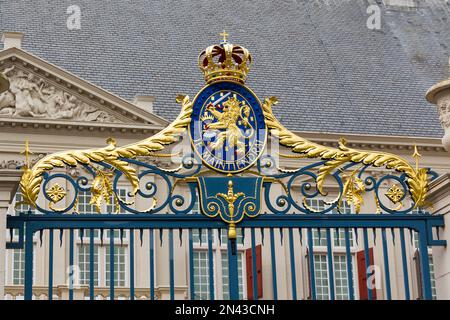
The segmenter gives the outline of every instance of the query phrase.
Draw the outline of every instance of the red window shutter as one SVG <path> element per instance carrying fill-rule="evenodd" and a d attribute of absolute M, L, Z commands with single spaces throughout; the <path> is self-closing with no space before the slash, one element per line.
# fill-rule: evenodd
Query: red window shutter
<path fill-rule="evenodd" d="M 253 274 L 252 253 L 252 249 L 250 248 L 245 250 L 246 261 L 247 281 L 247 299 L 253 300 Z M 262 248 L 260 244 L 255 247 L 256 259 L 256 265 L 258 292 L 258 298 L 263 298 L 262 275 Z"/>
<path fill-rule="evenodd" d="M 359 286 L 360 300 L 368 300 L 367 276 L 367 272 L 365 260 L 365 252 L 366 251 L 362 250 L 357 252 L 357 262 L 358 280 Z M 369 248 L 369 255 L 370 265 L 374 265 L 374 261 L 373 248 Z M 375 300 L 377 299 L 376 293 L 376 289 L 372 289 L 372 299 Z"/>

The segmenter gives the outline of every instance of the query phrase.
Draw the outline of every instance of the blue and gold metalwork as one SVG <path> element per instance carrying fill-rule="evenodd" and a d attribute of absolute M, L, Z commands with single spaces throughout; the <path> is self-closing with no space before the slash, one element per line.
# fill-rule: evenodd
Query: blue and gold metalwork
<path fill-rule="evenodd" d="M 92 203 L 100 212 L 102 203 L 114 201 L 116 209 L 131 213 L 165 213 L 186 214 L 192 212 L 198 193 L 202 199 L 201 212 L 212 218 L 220 216 L 223 222 L 237 224 L 244 216 L 257 217 L 263 205 L 272 213 L 281 214 L 293 213 L 326 214 L 339 212 L 344 202 L 353 206 L 358 213 L 363 207 L 365 197 L 370 191 L 379 207 L 377 211 L 397 214 L 410 213 L 413 209 L 427 207 L 426 197 L 429 181 L 436 175 L 427 168 L 420 168 L 418 161 L 420 155 L 415 148 L 415 167 L 406 160 L 396 155 L 382 152 L 350 149 L 344 140 L 340 141 L 337 149 L 308 141 L 285 128 L 273 114 L 272 107 L 278 102 L 275 97 L 266 98 L 262 103 L 254 93 L 244 85 L 253 58 L 245 48 L 231 44 L 225 36 L 220 44 L 209 47 L 199 56 L 199 65 L 205 77 L 206 83 L 191 102 L 188 96 L 179 95 L 176 100 L 181 106 L 181 112 L 174 122 L 153 136 L 138 142 L 120 147 L 114 139 L 108 139 L 105 148 L 74 151 L 65 151 L 49 155 L 39 160 L 33 167 L 25 166 L 20 185 L 24 201 L 44 213 L 67 213 L 76 212 L 79 192 L 92 192 Z M 179 141 L 187 131 L 192 148 L 192 153 L 184 156 L 179 166 L 174 169 L 165 169 L 143 161 L 153 158 L 163 158 L 171 155 L 161 153 L 168 145 Z M 279 154 L 281 158 L 304 158 L 319 159 L 316 163 L 290 170 L 283 169 L 273 156 L 263 154 L 269 137 L 275 139 L 290 150 L 287 154 Z M 324 209 L 313 209 L 309 203 L 315 198 L 323 198 L 328 194 L 324 181 L 329 181 L 337 191 L 334 199 L 324 201 Z M 87 176 L 74 177 L 62 172 L 50 173 L 53 169 L 66 166 L 70 167 L 79 166 L 87 172 Z M 392 169 L 394 173 L 379 177 L 367 174 L 367 167 L 384 167 Z M 131 187 L 126 200 L 120 196 L 118 190 L 119 180 L 125 180 Z M 51 208 L 41 208 L 37 202 L 40 191 L 51 204 Z M 397 186 L 394 198 L 391 192 L 386 195 L 384 183 Z M 146 208 L 138 210 L 135 205 L 138 198 L 142 198 Z M 213 201 L 207 200 L 212 194 L 215 198 L 220 211 L 214 211 Z M 187 182 L 187 196 L 177 187 Z M 67 181 L 55 188 L 54 179 Z M 148 176 L 156 176 L 160 184 L 148 180 Z M 255 195 L 253 186 L 262 192 L 264 196 Z M 387 203 L 388 199 L 395 200 L 394 209 Z M 63 202 L 65 207 L 56 208 L 54 204 Z M 243 206 L 253 196 L 250 206 Z M 280 186 L 275 193 L 275 185 Z"/>
<path fill-rule="evenodd" d="M 202 212 L 209 217 L 213 218 L 218 216 L 229 225 L 229 239 L 236 239 L 236 229 L 235 225 L 241 221 L 246 216 L 251 218 L 255 217 L 260 213 L 262 200 L 261 196 L 263 181 L 263 177 L 230 177 L 226 178 L 220 177 L 199 177 L 198 180 L 200 192 L 200 203 Z M 227 189 L 226 193 L 221 192 Z"/>
<path fill-rule="evenodd" d="M 61 152 L 44 157 L 30 168 L 28 143 L 26 144 L 24 173 L 19 185 L 25 202 L 38 210 L 8 216 L 7 225 L 13 238 L 13 229 L 18 231 L 18 241 L 6 243 L 8 249 L 25 247 L 25 300 L 33 297 L 33 258 L 34 234 L 38 232 L 42 243 L 44 229 L 50 231 L 50 245 L 53 249 L 53 232 L 60 229 L 60 246 L 63 241 L 63 229 L 69 229 L 70 265 L 74 259 L 74 229 L 78 229 L 82 243 L 84 230 L 90 230 L 90 298 L 94 299 L 94 230 L 99 229 L 101 242 L 105 231 L 119 230 L 122 241 L 124 230 L 130 230 L 130 270 L 134 270 L 134 231 L 139 229 L 141 245 L 145 228 L 152 240 L 156 231 L 163 242 L 163 230 L 168 228 L 170 297 L 175 298 L 174 230 L 178 230 L 181 243 L 183 229 L 188 229 L 190 281 L 190 296 L 194 299 L 196 287 L 193 266 L 193 229 L 208 229 L 209 275 L 213 278 L 212 229 L 228 229 L 229 298 L 239 299 L 236 230 L 250 229 L 253 273 L 256 274 L 256 232 L 259 228 L 264 243 L 264 229 L 269 228 L 274 297 L 277 298 L 275 228 L 279 228 L 282 242 L 284 228 L 288 228 L 291 270 L 295 271 L 295 252 L 293 228 L 298 229 L 302 246 L 302 229 L 307 232 L 310 271 L 311 298 L 315 299 L 313 228 L 326 228 L 329 274 L 333 274 L 331 235 L 333 229 L 344 228 L 349 299 L 354 299 L 349 229 L 363 229 L 365 256 L 368 264 L 368 229 L 381 229 L 386 276 L 386 287 L 390 293 L 389 262 L 386 229 L 390 228 L 394 242 L 394 229 L 399 229 L 403 260 L 406 262 L 404 230 L 418 232 L 422 262 L 428 259 L 427 246 L 446 245 L 446 241 L 435 239 L 433 229 L 444 226 L 443 217 L 424 211 L 429 182 L 437 176 L 432 170 L 418 167 L 420 155 L 416 147 L 414 151 L 415 166 L 399 156 L 382 152 L 350 149 L 343 140 L 334 148 L 311 142 L 286 129 L 273 114 L 272 107 L 278 102 L 275 97 L 266 98 L 262 103 L 254 93 L 244 85 L 252 60 L 250 53 L 244 47 L 230 44 L 224 31 L 222 42 L 206 49 L 199 55 L 199 65 L 207 82 L 191 102 L 188 96 L 179 95 L 176 100 L 181 106 L 181 113 L 170 125 L 147 139 L 121 147 L 111 137 L 104 148 Z M 180 141 L 184 136 L 188 136 L 191 150 L 173 160 L 175 168 L 154 164 L 155 158 L 164 159 L 175 155 L 161 152 L 169 145 Z M 281 167 L 280 158 L 303 158 L 318 159 L 314 163 L 287 169 Z M 77 214 L 80 193 L 90 193 L 90 203 L 101 216 L 88 212 Z M 155 257 L 154 242 L 150 240 L 150 298 L 155 298 Z M 431 283 L 428 263 L 421 263 L 424 298 L 431 299 Z M 269 137 L 288 148 L 288 152 L 275 155 L 264 153 Z M 355 213 L 366 210 L 364 201 L 372 196 L 378 209 L 363 214 L 347 214 L 343 207 L 352 207 Z M 53 252 L 50 248 L 49 295 L 52 298 Z M 370 167 L 385 167 L 393 171 L 388 174 L 374 174 Z M 114 237 L 110 237 L 110 266 L 114 266 Z M 113 269 L 110 273 L 110 299 L 115 298 Z M 408 271 L 404 261 L 405 293 L 409 296 Z M 134 273 L 130 271 L 130 295 L 134 297 Z M 80 169 L 76 173 L 53 169 L 76 166 Z M 210 278 L 210 298 L 214 298 L 214 280 Z M 291 272 L 293 296 L 295 298 L 295 272 Z M 130 191 L 125 197 L 121 189 L 125 184 Z M 106 207 L 114 207 L 116 212 L 101 212 Z M 254 276 L 254 294 L 257 299 L 257 282 Z M 195 210 L 199 196 L 200 214 Z M 73 297 L 73 287 L 69 287 L 69 297 Z"/>
<path fill-rule="evenodd" d="M 205 165 L 217 171 L 227 173 L 236 173 L 246 170 L 254 164 L 263 152 L 268 137 L 260 101 L 253 92 L 244 86 L 236 83 L 223 81 L 214 83 L 201 90 L 194 100 L 192 116 L 190 127 L 190 135 L 193 147 L 196 152 L 203 161 Z"/>

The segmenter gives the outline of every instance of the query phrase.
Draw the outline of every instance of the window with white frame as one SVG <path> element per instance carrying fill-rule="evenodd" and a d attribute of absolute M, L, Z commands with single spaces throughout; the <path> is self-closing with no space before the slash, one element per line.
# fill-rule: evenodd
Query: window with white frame
<path fill-rule="evenodd" d="M 434 270 L 434 266 L 431 248 L 428 248 L 428 255 L 429 259 L 428 259 L 430 271 L 430 275 L 432 294 L 432 298 L 436 300 L 436 284 Z M 419 234 L 417 231 L 413 231 L 412 234 L 412 243 L 414 247 L 415 250 L 419 250 Z M 421 272 L 421 270 L 419 270 L 415 272 Z"/>
<path fill-rule="evenodd" d="M 114 246 L 114 287 L 122 287 L 126 286 L 126 269 L 127 253 L 126 248 L 119 246 Z M 105 282 L 106 286 L 110 286 L 110 276 L 111 272 L 110 257 L 110 245 L 105 246 L 106 256 L 105 254 L 106 264 Z"/>
<path fill-rule="evenodd" d="M 209 284 L 209 265 L 208 252 L 203 250 L 195 250 L 193 253 L 193 264 L 194 280 L 195 296 L 191 298 L 198 300 L 205 300 L 209 299 L 210 295 Z"/>
<path fill-rule="evenodd" d="M 25 213 L 26 212 L 30 212 L 34 213 L 34 209 L 29 206 L 28 204 L 24 203 L 23 204 L 24 199 L 23 196 L 20 191 L 15 194 L 15 195 L 13 203 L 14 212 L 17 213 L 21 212 Z"/>
<path fill-rule="evenodd" d="M 13 263 L 12 270 L 13 278 L 12 276 L 13 284 L 16 285 L 22 285 L 24 284 L 25 262 L 25 251 L 22 249 L 14 249 L 13 252 Z"/>
<path fill-rule="evenodd" d="M 341 255 L 334 255 L 333 257 L 334 261 L 333 266 L 334 264 L 335 291 L 335 300 L 344 300 L 349 299 L 348 284 L 347 261 L 346 255 L 339 254 Z"/>
<path fill-rule="evenodd" d="M 331 232 L 331 240 L 332 244 L 336 247 L 345 247 L 345 228 L 340 228 L 338 229 L 334 228 Z M 313 229 L 312 232 L 313 243 L 315 247 L 318 246 L 327 246 L 327 240 L 326 229 L 320 229 L 320 234 L 318 229 Z M 325 209 L 325 204 L 323 199 L 308 199 L 307 202 L 308 206 L 313 210 L 320 211 Z M 341 205 L 340 212 L 342 214 L 352 214 L 353 212 L 352 207 L 344 201 Z M 349 229 L 349 237 L 350 247 L 353 247 L 354 243 L 354 230 Z M 332 213 L 336 214 L 337 210 L 336 208 L 332 210 Z"/>
<path fill-rule="evenodd" d="M 321 300 L 329 300 L 329 279 L 327 267 L 327 258 L 325 254 L 314 254 L 314 261 L 315 281 L 316 295 L 316 299 Z"/>
<path fill-rule="evenodd" d="M 92 260 L 91 260 L 90 251 L 90 247 L 87 245 L 81 245 L 81 243 L 78 247 L 78 264 L 80 275 L 79 273 L 79 278 L 80 284 L 85 285 L 90 285 L 90 265 L 91 261 L 93 262 L 94 266 L 93 268 L 94 272 L 93 271 L 94 286 L 99 286 L 99 249 L 98 245 L 94 245 L 94 254 Z"/>
<path fill-rule="evenodd" d="M 94 262 L 94 286 L 110 286 L 111 267 L 110 262 L 110 248 L 109 244 L 111 235 L 111 231 L 107 229 L 101 232 L 97 228 L 94 232 L 94 256 L 92 261 Z M 114 249 L 114 286 L 119 287 L 123 287 L 127 285 L 127 266 L 128 256 L 129 234 L 128 230 L 122 230 L 122 236 L 120 230 L 114 229 L 113 233 Z M 85 242 L 90 236 L 90 230 L 84 230 L 82 235 L 84 240 L 82 244 L 80 231 L 77 231 L 77 242 L 79 275 L 80 284 L 88 285 L 90 277 L 90 265 L 91 261 L 90 252 L 90 244 Z M 78 200 L 78 210 L 80 214 L 92 214 L 96 213 L 95 207 L 88 203 L 92 200 L 90 192 L 80 192 Z M 110 204 L 103 204 L 103 208 L 102 213 L 115 213 L 117 204 L 112 197 Z M 127 201 L 127 189 L 117 189 L 118 194 L 123 200 Z M 126 213 L 123 209 L 119 207 L 119 213 Z M 100 245 L 104 241 L 109 245 Z"/>
<path fill-rule="evenodd" d="M 14 285 L 24 285 L 25 273 L 25 249 L 14 249 L 12 250 L 8 250 L 12 258 L 12 264 L 10 269 L 11 271 L 10 282 Z M 35 281 L 36 255 L 33 255 L 33 284 Z"/>
<path fill-rule="evenodd" d="M 203 300 L 210 298 L 209 275 L 208 242 L 208 229 L 197 230 L 193 228 L 192 233 L 193 244 L 194 250 L 193 255 L 194 261 L 193 265 L 194 279 L 195 299 Z M 222 299 L 229 299 L 229 278 L 228 263 L 227 230 L 221 228 L 220 233 L 220 242 L 219 239 L 219 234 L 216 230 L 212 230 L 213 268 L 215 271 L 216 259 L 220 259 L 221 266 L 220 270 L 216 271 L 214 279 L 215 296 Z M 242 299 L 244 295 L 244 284 L 243 279 L 244 275 L 243 264 L 243 248 L 242 243 L 243 239 L 242 230 L 237 228 L 238 264 L 238 277 L 239 295 Z M 220 291 L 222 294 L 221 298 L 219 295 Z M 220 290 L 217 286 L 220 285 Z"/>
<path fill-rule="evenodd" d="M 10 278 L 13 285 L 24 285 L 25 265 L 25 249 L 14 249 L 12 250 L 8 250 L 8 254 L 11 259 L 12 264 L 10 270 L 11 270 L 11 274 Z M 23 195 L 19 192 L 17 192 L 13 200 L 12 205 L 12 214 L 15 215 L 19 214 L 21 212 L 25 213 L 28 212 L 34 213 L 34 209 L 33 209 L 28 205 L 23 203 Z M 18 240 L 19 233 L 17 229 L 13 229 L 13 242 Z M 35 261 L 36 255 L 33 255 L 33 281 L 34 283 L 35 267 Z"/>
<path fill-rule="evenodd" d="M 432 299 L 435 300 L 437 299 L 436 287 L 436 283 L 435 276 L 433 259 L 432 255 L 429 255 L 429 261 L 430 273 L 431 285 L 432 295 Z"/>
<path fill-rule="evenodd" d="M 330 300 L 330 288 L 328 264 L 328 256 L 323 253 L 315 253 L 314 256 L 315 280 L 316 284 L 316 298 L 319 300 Z M 334 287 L 336 300 L 349 300 L 347 262 L 347 258 L 345 254 L 333 254 Z M 353 273 L 353 288 L 355 284 L 355 273 L 353 263 L 353 254 L 352 256 L 351 266 Z"/>
<path fill-rule="evenodd" d="M 223 299 L 227 300 L 230 298 L 229 291 L 229 274 L 228 253 L 226 252 L 221 252 L 222 272 L 222 285 Z M 238 259 L 238 284 L 239 300 L 242 300 L 244 295 L 243 274 L 243 264 L 242 262 L 244 253 L 240 252 L 237 257 Z"/>
<path fill-rule="evenodd" d="M 346 232 L 344 228 L 333 228 L 330 233 L 333 253 L 332 255 L 333 263 L 335 300 L 349 299 L 348 284 L 347 259 L 345 245 L 345 234 Z M 327 250 L 327 233 L 325 228 L 323 229 L 313 229 L 311 233 L 314 247 L 314 263 L 316 294 L 316 298 L 320 300 L 326 300 L 330 299 L 330 287 Z M 356 279 L 356 272 L 354 266 L 354 256 L 356 251 L 355 244 L 355 234 L 353 229 L 348 229 L 348 233 L 351 253 L 351 266 L 353 278 Z M 311 209 L 318 211 L 324 210 L 325 204 L 323 199 L 308 199 L 307 204 Z M 352 207 L 345 202 L 343 202 L 340 209 L 340 214 L 353 214 Z M 338 213 L 336 207 L 332 212 L 335 214 Z M 352 285 L 355 286 L 355 280 Z"/>

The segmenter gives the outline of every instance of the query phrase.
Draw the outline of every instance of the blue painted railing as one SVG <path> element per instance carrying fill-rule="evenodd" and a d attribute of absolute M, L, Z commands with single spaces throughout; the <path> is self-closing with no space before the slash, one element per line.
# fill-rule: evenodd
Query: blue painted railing
<path fill-rule="evenodd" d="M 366 173 L 368 166 L 361 166 L 357 175 L 365 185 L 365 192 L 372 192 L 383 214 L 339 214 L 339 205 L 342 201 L 325 202 L 319 210 L 312 210 L 306 203 L 321 196 L 314 182 L 317 178 L 317 169 L 323 165 L 323 161 L 294 170 L 280 170 L 272 157 L 266 156 L 257 161 L 256 173 L 264 177 L 262 202 L 267 211 L 253 218 L 245 218 L 236 225 L 249 237 L 243 246 L 251 252 L 251 262 L 247 272 L 251 271 L 253 278 L 246 285 L 253 290 L 250 299 L 258 299 L 259 286 L 263 285 L 263 298 L 322 299 L 359 298 L 355 264 L 355 241 L 358 243 L 360 230 L 365 265 L 370 266 L 369 246 L 373 242 L 375 246 L 377 232 L 381 232 L 382 261 L 376 261 L 383 269 L 384 286 L 383 295 L 387 300 L 393 298 L 391 289 L 389 250 L 400 243 L 403 274 L 403 298 L 412 299 L 411 266 L 408 262 L 405 232 L 414 230 L 418 234 L 423 297 L 431 300 L 432 292 L 427 247 L 445 245 L 445 241 L 433 238 L 433 229 L 444 226 L 443 217 L 419 211 L 413 211 L 413 203 L 393 209 L 380 198 L 383 183 L 392 180 L 403 190 L 402 202 L 407 203 L 408 188 L 405 174 L 391 174 L 376 178 Z M 55 254 L 54 233 L 59 230 L 61 246 L 64 232 L 69 232 L 69 262 L 72 267 L 75 262 L 75 247 L 74 230 L 78 230 L 83 243 L 84 231 L 89 229 L 89 299 L 95 299 L 96 292 L 94 274 L 94 232 L 98 230 L 102 243 L 104 233 L 110 232 L 109 253 L 109 295 L 112 300 L 118 296 L 115 286 L 115 250 L 114 231 L 119 231 L 121 241 L 125 231 L 129 231 L 129 293 L 132 300 L 136 296 L 135 249 L 138 241 L 142 245 L 144 230 L 149 232 L 149 276 L 148 291 L 150 299 L 157 299 L 155 262 L 160 258 L 155 247 L 158 243 L 162 245 L 164 232 L 168 233 L 168 271 L 169 298 L 174 300 L 177 295 L 176 280 L 178 258 L 175 252 L 174 229 L 187 235 L 189 298 L 194 299 L 200 298 L 195 284 L 193 230 L 205 230 L 208 262 L 208 298 L 213 300 L 220 297 L 214 270 L 214 230 L 227 230 L 228 226 L 218 218 L 211 218 L 193 212 L 198 196 L 198 186 L 195 178 L 203 173 L 201 163 L 191 153 L 183 157 L 180 168 L 167 170 L 133 159 L 121 159 L 140 168 L 138 177 L 142 183 L 135 197 L 146 203 L 154 202 L 154 206 L 144 211 L 136 210 L 134 203 L 116 197 L 121 213 L 115 214 L 108 212 L 101 214 L 90 213 L 74 214 L 80 192 L 91 192 L 90 181 L 96 178 L 98 171 L 86 166 L 87 176 L 74 177 L 64 173 L 44 173 L 42 187 L 44 198 L 51 202 L 53 198 L 47 193 L 51 182 L 63 179 L 72 192 L 67 193 L 67 207 L 58 209 L 58 213 L 38 205 L 35 214 L 23 212 L 15 216 L 8 216 L 7 223 L 12 239 L 7 245 L 8 249 L 25 248 L 25 265 L 24 290 L 26 300 L 33 297 L 33 251 L 34 235 L 49 232 L 49 251 L 48 292 L 50 300 L 53 294 Z M 227 243 L 228 265 L 228 292 L 230 299 L 239 299 L 244 284 L 237 281 L 242 277 L 238 263 L 238 244 L 230 239 Z M 344 231 L 344 243 L 339 251 L 345 258 L 345 270 L 341 269 L 339 281 L 345 271 L 346 277 L 346 288 L 337 285 L 337 273 L 334 261 L 334 245 L 332 235 Z M 355 169 L 356 164 L 348 163 L 329 176 L 337 188 L 337 194 L 342 196 L 345 182 L 341 174 L 350 168 Z M 263 284 L 258 281 L 257 247 L 261 243 L 264 257 L 264 268 L 270 267 L 270 279 L 264 279 Z M 111 184 L 113 194 L 119 195 L 119 181 L 125 177 L 117 170 L 112 172 Z M 325 251 L 316 244 L 313 235 L 317 231 L 320 245 L 321 230 L 325 230 L 326 240 Z M 286 263 L 289 274 L 287 281 L 280 279 L 278 264 Z M 188 194 L 176 194 L 178 184 L 184 184 Z M 326 257 L 325 266 L 319 265 L 315 258 L 320 254 Z M 69 281 L 69 299 L 74 297 L 73 281 Z M 111 170 L 110 165 L 103 163 L 95 163 L 104 170 Z M 140 240 L 135 242 L 133 231 L 139 230 Z M 283 191 L 274 191 L 273 184 L 281 185 Z M 368 299 L 374 298 L 372 290 L 367 288 Z M 287 232 L 287 241 L 283 241 L 284 228 Z M 320 272 L 325 272 L 327 276 L 325 282 Z M 285 290 L 281 286 L 286 284 L 291 290 Z M 12 237 L 14 228 L 18 236 Z M 390 240 L 385 233 L 391 231 Z M 159 184 L 153 182 L 155 177 L 159 180 Z M 286 251 L 277 250 L 288 246 Z M 396 243 L 396 232 L 400 238 Z M 264 245 L 266 236 L 270 240 Z M 160 241 L 154 241 L 158 234 Z M 372 275 L 366 270 L 368 278 Z"/>
<path fill-rule="evenodd" d="M 256 245 L 269 236 L 268 249 L 272 279 L 270 286 L 264 297 L 277 299 L 279 295 L 278 288 L 279 279 L 276 263 L 282 257 L 288 258 L 290 266 L 291 298 L 305 298 L 316 299 L 323 298 L 323 292 L 318 292 L 314 255 L 316 250 L 312 233 L 319 228 L 326 231 L 327 248 L 324 253 L 328 258 L 327 266 L 329 287 L 327 295 L 329 299 L 336 298 L 335 273 L 331 260 L 334 254 L 330 234 L 342 227 L 344 231 L 344 237 L 349 300 L 357 298 L 353 276 L 355 269 L 353 260 L 354 250 L 350 240 L 350 229 L 357 228 L 362 230 L 366 264 L 369 265 L 368 251 L 370 238 L 375 241 L 376 231 L 380 229 L 383 260 L 375 262 L 384 266 L 385 299 L 392 299 L 388 248 L 396 245 L 387 241 L 386 229 L 399 230 L 402 254 L 406 252 L 405 230 L 413 229 L 418 232 L 421 261 L 428 262 L 428 246 L 443 245 L 444 241 L 428 238 L 429 229 L 443 226 L 442 216 L 426 215 L 378 215 L 371 214 L 349 215 L 312 215 L 296 214 L 284 215 L 262 214 L 256 219 L 243 220 L 239 226 L 248 232 L 250 239 L 249 247 L 252 252 L 252 256 L 256 257 Z M 70 265 L 74 264 L 74 230 L 89 230 L 90 271 L 89 282 L 89 299 L 95 299 L 95 290 L 93 274 L 94 256 L 93 252 L 94 230 L 110 231 L 110 270 L 109 279 L 111 300 L 117 297 L 115 290 L 114 256 L 115 252 L 114 231 L 119 230 L 122 237 L 127 229 L 130 235 L 129 289 L 131 298 L 135 296 L 135 260 L 134 250 L 135 245 L 133 230 L 149 230 L 150 240 L 150 281 L 148 285 L 151 299 L 155 297 L 155 269 L 154 264 L 156 259 L 153 241 L 156 232 L 160 233 L 168 229 L 169 239 L 169 297 L 175 299 L 175 274 L 182 271 L 177 269 L 177 257 L 174 253 L 173 230 L 188 230 L 189 272 L 190 298 L 196 298 L 195 286 L 192 230 L 201 229 L 207 231 L 207 243 L 210 299 L 215 299 L 216 291 L 212 258 L 212 246 L 213 230 L 226 230 L 226 225 L 219 220 L 211 219 L 199 214 L 187 215 L 160 214 L 154 215 L 109 214 L 105 215 L 43 215 L 21 214 L 17 216 L 9 216 L 7 222 L 8 228 L 22 230 L 25 235 L 25 299 L 31 299 L 33 295 L 33 250 L 34 234 L 49 230 L 50 234 L 49 257 L 49 266 L 54 264 L 53 232 L 69 232 L 69 253 Z M 228 241 L 229 295 L 231 299 L 239 299 L 238 262 L 236 251 L 236 242 Z M 304 291 L 297 278 L 296 268 L 303 268 L 301 264 L 301 251 L 297 248 L 304 248 L 302 238 L 294 235 L 293 230 L 306 231 L 307 237 L 310 294 Z M 427 263 L 422 263 L 423 298 L 432 299 L 432 292 L 429 267 Z M 407 262 L 403 255 L 404 279 L 405 299 L 411 299 L 411 292 Z M 253 257 L 252 262 L 254 299 L 258 299 L 258 284 L 256 274 L 256 261 Z M 54 279 L 52 266 L 49 270 L 48 291 L 51 298 Z M 274 233 L 278 229 L 288 231 L 288 241 L 283 241 L 282 236 L 277 240 Z M 277 254 L 277 246 L 288 246 L 288 255 Z M 69 299 L 73 299 L 73 283 L 69 281 Z M 17 243 L 9 243 L 7 247 L 17 247 Z M 267 228 L 271 232 L 261 232 Z M 372 290 L 368 290 L 370 300 Z M 357 234 L 353 240 L 358 241 Z"/>

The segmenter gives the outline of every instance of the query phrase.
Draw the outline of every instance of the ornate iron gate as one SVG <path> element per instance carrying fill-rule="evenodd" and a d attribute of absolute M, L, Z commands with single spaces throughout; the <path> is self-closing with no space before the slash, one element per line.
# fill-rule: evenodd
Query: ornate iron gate
<path fill-rule="evenodd" d="M 69 234 L 69 266 L 74 264 L 75 236 L 83 242 L 89 238 L 89 298 L 95 299 L 94 262 L 94 244 L 97 236 L 103 244 L 104 232 L 109 235 L 109 296 L 115 299 L 115 249 L 127 230 L 130 244 L 129 277 L 130 298 L 135 299 L 134 249 L 136 233 L 142 245 L 144 237 L 149 237 L 149 298 L 155 298 L 155 270 L 154 237 L 158 234 L 162 244 L 164 234 L 168 234 L 169 298 L 175 299 L 175 277 L 176 267 L 174 249 L 177 233 L 181 244 L 187 239 L 189 262 L 189 298 L 196 299 L 196 278 L 194 274 L 193 236 L 206 230 L 209 288 L 209 299 L 215 299 L 214 265 L 212 257 L 214 230 L 227 230 L 228 295 L 230 299 L 241 299 L 238 269 L 238 241 L 248 241 L 251 297 L 258 300 L 261 284 L 258 280 L 257 244 L 263 244 L 263 251 L 270 259 L 272 294 L 265 297 L 278 299 L 279 277 L 277 271 L 277 259 L 284 258 L 290 266 L 290 298 L 341 298 L 340 290 L 344 290 L 347 298 L 357 299 L 355 287 L 354 243 L 361 243 L 363 248 L 360 261 L 367 279 L 374 277 L 371 247 L 381 244 L 384 297 L 391 300 L 392 267 L 389 261 L 397 242 L 401 247 L 404 293 L 406 300 L 412 297 L 406 250 L 406 238 L 413 239 L 413 233 L 417 235 L 420 264 L 421 290 L 425 299 L 433 298 L 428 257 L 428 246 L 445 245 L 444 241 L 434 239 L 433 228 L 443 227 L 443 218 L 419 209 L 427 206 L 426 197 L 428 182 L 437 176 L 430 170 L 411 165 L 405 160 L 393 154 L 352 149 L 340 140 L 338 148 L 326 147 L 299 137 L 282 126 L 271 111 L 277 99 L 268 97 L 261 103 L 254 93 L 243 85 L 252 60 L 246 48 L 230 44 L 225 38 L 220 44 L 207 48 L 198 59 L 207 83 L 191 102 L 187 96 L 178 96 L 177 101 L 182 105 L 181 113 L 171 125 L 152 137 L 128 146 L 117 147 L 114 139 L 108 139 L 106 148 L 52 154 L 40 160 L 31 168 L 25 166 L 21 186 L 24 202 L 35 208 L 37 212 L 22 212 L 17 216 L 8 216 L 7 225 L 12 234 L 16 231 L 18 241 L 7 243 L 8 249 L 25 247 L 25 299 L 33 298 L 33 244 L 37 236 L 42 244 L 44 233 L 49 245 L 48 267 L 48 297 L 52 299 L 53 289 L 55 236 L 58 231 L 61 245 L 65 232 Z M 77 212 L 80 193 L 91 193 L 91 203 L 101 214 Z M 295 168 L 284 169 L 280 159 L 319 158 L 319 162 Z M 161 152 L 168 145 L 179 141 L 183 137 L 191 144 L 182 154 Z M 309 293 L 299 287 L 298 270 L 307 274 L 299 261 L 306 252 Z M 166 169 L 147 161 L 156 157 L 172 160 L 178 167 Z M 394 169 L 397 173 L 374 176 L 366 172 L 370 166 Z M 357 292 L 371 300 L 376 293 L 367 280 Z M 317 275 L 316 266 L 328 274 L 326 296 Z M 75 176 L 56 168 L 75 165 L 86 173 Z M 335 263 L 347 273 L 337 287 Z M 286 148 L 284 153 L 266 145 L 270 138 Z M 117 212 L 101 212 L 102 202 L 114 204 Z M 361 214 L 366 200 L 373 200 L 376 209 Z M 317 247 L 325 247 L 322 264 L 314 259 Z M 279 241 L 290 253 L 283 257 L 277 249 Z M 125 195 L 119 191 L 119 185 L 127 183 L 131 190 Z M 334 190 L 334 199 L 323 201 L 327 189 Z M 340 258 L 334 257 L 335 242 L 342 248 Z M 74 299 L 74 287 L 70 280 L 68 299 Z M 351 205 L 354 214 L 343 212 Z M 201 212 L 194 211 L 197 202 Z"/>

